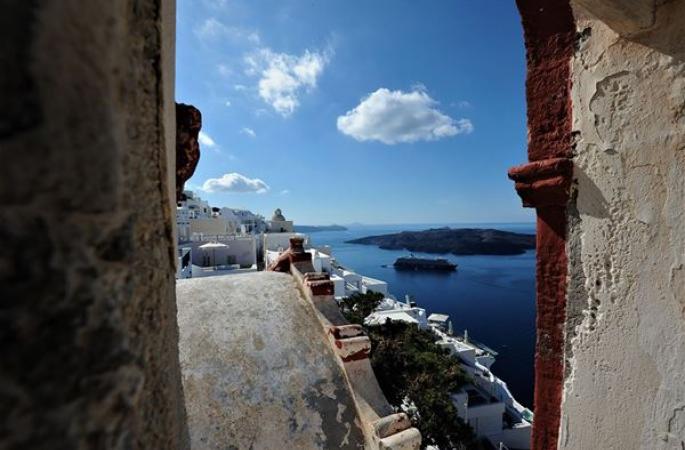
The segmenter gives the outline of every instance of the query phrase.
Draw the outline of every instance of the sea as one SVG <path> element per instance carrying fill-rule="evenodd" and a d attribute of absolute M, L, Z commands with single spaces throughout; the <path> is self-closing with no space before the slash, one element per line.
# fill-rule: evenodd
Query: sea
<path fill-rule="evenodd" d="M 406 250 L 384 250 L 374 246 L 347 243 L 346 241 L 362 237 L 408 231 L 415 231 L 448 226 L 452 228 L 489 228 L 535 235 L 535 223 L 459 223 L 446 224 L 350 225 L 346 231 L 322 231 L 309 234 L 312 245 L 330 245 L 337 263 L 360 274 L 386 281 L 391 294 L 402 300 L 408 295 L 413 296 L 418 305 L 427 310 L 427 314 L 442 313 L 450 315 L 455 333 L 461 334 L 467 329 L 469 337 L 486 345 L 498 353 L 495 364 L 491 368 L 494 374 L 505 381 L 517 400 L 526 407 L 533 409 L 535 322 L 535 250 L 513 256 L 466 256 L 429 254 L 414 252 L 415 256 L 432 258 L 443 257 L 459 265 L 457 271 L 452 273 L 396 271 L 391 267 L 396 258 L 410 255 Z"/>

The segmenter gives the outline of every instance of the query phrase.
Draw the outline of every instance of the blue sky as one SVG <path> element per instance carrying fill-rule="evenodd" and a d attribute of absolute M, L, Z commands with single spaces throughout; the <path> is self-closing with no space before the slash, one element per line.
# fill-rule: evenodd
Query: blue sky
<path fill-rule="evenodd" d="M 178 0 L 176 101 L 196 105 L 203 113 L 200 162 L 188 186 L 216 206 L 244 207 L 268 216 L 277 207 L 299 224 L 504 222 L 533 221 L 533 213 L 523 209 L 506 174 L 508 167 L 526 161 L 525 100 L 524 96 L 525 58 L 520 20 L 513 1 L 491 0 L 437 0 L 420 2 L 408 0 Z"/>

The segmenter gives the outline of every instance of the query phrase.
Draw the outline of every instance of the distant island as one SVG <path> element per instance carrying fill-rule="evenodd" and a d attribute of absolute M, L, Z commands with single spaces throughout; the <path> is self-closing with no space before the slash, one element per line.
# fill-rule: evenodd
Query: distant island
<path fill-rule="evenodd" d="M 335 225 L 314 226 L 302 225 L 295 225 L 293 229 L 297 232 L 311 233 L 325 231 L 346 231 L 347 229 L 345 226 Z"/>
<path fill-rule="evenodd" d="M 422 231 L 406 231 L 398 233 L 365 237 L 347 241 L 349 243 L 368 245 L 375 245 L 382 249 L 398 250 L 403 249 L 413 252 L 419 252 L 439 254 L 470 255 L 516 255 L 535 248 L 535 235 L 509 232 L 492 229 L 452 229 L 447 227 Z"/>

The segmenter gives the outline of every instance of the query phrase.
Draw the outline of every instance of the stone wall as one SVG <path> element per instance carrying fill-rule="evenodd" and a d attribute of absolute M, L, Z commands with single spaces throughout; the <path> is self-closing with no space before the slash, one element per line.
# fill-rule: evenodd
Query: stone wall
<path fill-rule="evenodd" d="M 187 440 L 178 362 L 174 272 L 175 256 L 172 221 L 174 120 L 173 115 L 173 1 L 149 0 L 34 1 L 12 0 L 3 6 L 0 87 L 0 157 L 4 163 L 0 201 L 0 234 L 3 246 L 0 263 L 3 290 L 0 303 L 0 417 L 0 447 L 8 449 L 117 448 L 182 448 Z"/>
<path fill-rule="evenodd" d="M 559 448 L 671 449 L 685 447 L 685 39 L 685 1 L 579 0 L 573 5 L 578 38 L 572 64 L 572 87 L 574 152 L 574 200 L 570 210 L 568 251 L 570 260 L 566 331 L 566 368 L 559 442 Z"/>

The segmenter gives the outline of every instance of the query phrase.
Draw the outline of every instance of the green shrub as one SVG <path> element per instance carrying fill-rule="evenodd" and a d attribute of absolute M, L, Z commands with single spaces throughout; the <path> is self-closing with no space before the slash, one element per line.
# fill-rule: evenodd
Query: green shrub
<path fill-rule="evenodd" d="M 375 292 L 369 292 L 365 294 L 356 293 L 348 297 L 343 298 L 340 306 L 344 316 L 351 323 L 362 325 L 365 317 L 372 313 L 379 304 L 385 297 L 383 294 Z"/>
<path fill-rule="evenodd" d="M 436 445 L 443 449 L 477 449 L 482 447 L 476 440 L 470 427 L 457 417 L 457 411 L 450 398 L 450 393 L 457 391 L 470 380 L 454 358 L 450 356 L 448 351 L 435 344 L 435 337 L 431 332 L 418 329 L 416 326 L 398 322 L 389 322 L 384 325 L 366 328 L 372 343 L 371 363 L 381 388 L 389 402 L 396 406 L 400 406 L 405 398 L 410 399 L 416 408 L 415 413 L 409 413 L 413 424 L 422 433 L 423 445 Z"/>
<path fill-rule="evenodd" d="M 388 321 L 382 326 L 364 327 L 372 343 L 371 363 L 383 393 L 391 404 L 399 409 L 405 399 L 409 399 L 415 407 L 409 414 L 413 424 L 421 432 L 423 446 L 436 445 L 442 449 L 475 450 L 485 448 L 481 442 L 476 440 L 472 429 L 458 417 L 456 408 L 451 401 L 450 394 L 457 391 L 469 381 L 456 359 L 450 356 L 448 351 L 435 344 L 435 336 L 430 332 L 405 323 Z M 362 325 L 364 318 L 372 313 L 385 296 L 381 294 L 370 292 L 366 294 L 355 294 L 342 300 L 340 304 L 341 311 L 349 322 Z"/>

